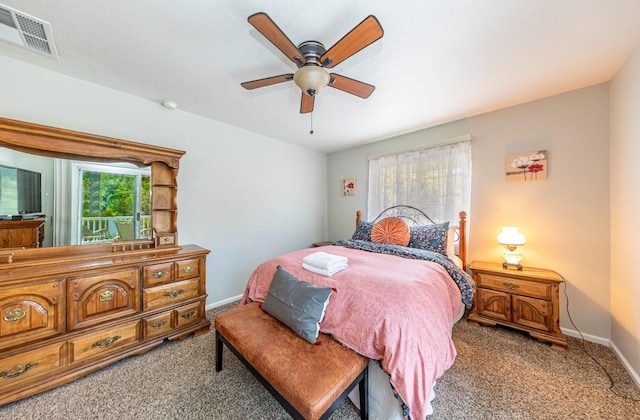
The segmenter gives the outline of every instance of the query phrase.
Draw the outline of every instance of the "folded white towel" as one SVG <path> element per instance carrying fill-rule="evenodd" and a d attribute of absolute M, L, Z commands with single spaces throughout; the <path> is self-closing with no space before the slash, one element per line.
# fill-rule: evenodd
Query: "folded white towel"
<path fill-rule="evenodd" d="M 348 266 L 347 264 L 346 264 L 339 266 L 332 267 L 331 269 L 323 269 L 304 263 L 303 262 L 302 267 L 307 270 L 314 273 L 330 277 L 335 274 L 349 267 Z"/>
<path fill-rule="evenodd" d="M 315 252 L 304 257 L 303 262 L 311 266 L 325 270 L 330 270 L 335 267 L 340 267 L 348 263 L 348 259 L 347 257 L 331 254 L 324 252 Z"/>

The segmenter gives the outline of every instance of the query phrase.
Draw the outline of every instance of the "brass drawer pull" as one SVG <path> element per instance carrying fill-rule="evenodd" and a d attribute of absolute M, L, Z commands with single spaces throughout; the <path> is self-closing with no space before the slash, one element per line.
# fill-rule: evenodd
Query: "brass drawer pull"
<path fill-rule="evenodd" d="M 179 295 L 185 292 L 184 291 L 183 289 L 179 289 L 177 290 L 172 290 L 171 292 L 167 292 L 165 295 L 165 296 L 173 298 L 175 298 Z"/>
<path fill-rule="evenodd" d="M 168 275 L 168 272 L 166 271 L 158 271 L 153 273 L 152 276 L 155 279 L 160 279 Z"/>
<path fill-rule="evenodd" d="M 26 313 L 26 309 L 21 308 L 17 308 L 12 310 L 5 313 L 4 316 L 4 320 L 10 322 L 16 322 L 25 317 Z"/>
<path fill-rule="evenodd" d="M 102 302 L 107 302 L 113 299 L 115 295 L 114 291 L 110 290 L 106 290 L 99 295 L 99 300 Z"/>
<path fill-rule="evenodd" d="M 0 377 L 8 379 L 14 378 L 20 376 L 26 372 L 31 368 L 36 366 L 39 364 L 36 362 L 28 362 L 25 366 L 19 365 L 14 366 L 11 370 L 7 371 L 0 372 Z"/>
<path fill-rule="evenodd" d="M 196 313 L 195 311 L 190 311 L 192 312 L 185 313 L 180 316 L 185 319 L 189 319 L 193 317 Z"/>
<path fill-rule="evenodd" d="M 117 341 L 117 340 L 121 338 L 122 337 L 117 335 L 112 337 L 108 337 L 102 340 L 96 342 L 91 346 L 94 347 L 107 348 Z"/>
<path fill-rule="evenodd" d="M 167 320 L 162 320 L 164 321 L 160 321 L 153 324 L 151 324 L 151 326 L 153 329 L 157 329 L 162 328 L 165 324 L 166 326 Z"/>
<path fill-rule="evenodd" d="M 504 286 L 509 289 L 512 290 L 518 289 L 520 286 L 516 284 L 511 283 L 503 282 L 503 286 Z"/>
<path fill-rule="evenodd" d="M 185 273 L 189 273 L 193 272 L 196 268 L 195 266 L 186 266 L 188 267 L 183 267 L 182 270 Z"/>

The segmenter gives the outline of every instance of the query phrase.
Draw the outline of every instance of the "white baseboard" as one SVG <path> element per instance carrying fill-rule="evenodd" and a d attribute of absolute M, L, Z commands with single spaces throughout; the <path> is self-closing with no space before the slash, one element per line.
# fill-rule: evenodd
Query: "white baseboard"
<path fill-rule="evenodd" d="M 221 306 L 240 300 L 242 297 L 242 295 L 238 295 L 233 297 L 232 297 L 219 301 L 208 304 L 205 306 L 205 310 L 209 310 Z"/>
<path fill-rule="evenodd" d="M 636 371 L 634 370 L 628 361 L 612 341 L 611 347 L 614 352 L 628 372 L 638 387 L 640 388 L 640 377 Z"/>
<path fill-rule="evenodd" d="M 636 372 L 622 353 L 615 344 L 608 339 L 587 334 L 582 333 L 582 336 L 575 330 L 560 328 L 565 335 L 580 339 L 584 336 L 584 340 L 607 346 L 605 347 L 610 347 L 621 362 L 627 371 L 638 387 L 640 387 L 640 375 Z"/>
<path fill-rule="evenodd" d="M 580 339 L 584 338 L 587 341 L 593 342 L 610 348 L 610 340 L 604 338 L 583 333 L 582 332 L 582 336 L 578 331 L 570 329 L 564 328 L 560 328 L 565 335 Z"/>

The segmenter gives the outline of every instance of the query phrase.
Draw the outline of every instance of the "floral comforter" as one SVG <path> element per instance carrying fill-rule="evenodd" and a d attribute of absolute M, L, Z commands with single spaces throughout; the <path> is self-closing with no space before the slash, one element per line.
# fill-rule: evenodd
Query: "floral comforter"
<path fill-rule="evenodd" d="M 348 257 L 349 268 L 329 277 L 313 273 L 302 268 L 302 258 L 319 250 L 311 248 L 295 251 L 270 260 L 258 266 L 249 280 L 241 303 L 264 300 L 278 264 L 300 279 L 324 287 L 334 288 L 321 328 L 322 332 L 331 335 L 342 344 L 371 359 L 380 361 L 382 367 L 390 376 L 390 381 L 395 391 L 408 408 L 411 418 L 424 419 L 427 414 L 431 386 L 453 363 L 456 353 L 451 336 L 450 327 L 462 304 L 463 294 L 449 270 L 472 292 L 473 284 L 468 276 L 446 257 L 426 254 L 420 257 L 412 251 L 393 249 L 383 245 L 381 253 L 362 250 L 371 246 L 362 241 L 341 241 L 341 246 L 322 247 L 323 252 Z M 407 257 L 392 254 L 406 252 Z"/>

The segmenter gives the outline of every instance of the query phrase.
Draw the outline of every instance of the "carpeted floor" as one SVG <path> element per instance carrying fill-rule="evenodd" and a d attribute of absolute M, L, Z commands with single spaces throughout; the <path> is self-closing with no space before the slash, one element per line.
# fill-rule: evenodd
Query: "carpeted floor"
<path fill-rule="evenodd" d="M 454 328 L 453 335 L 458 354 L 455 364 L 437 382 L 433 419 L 483 418 L 512 419 L 553 419 L 568 418 L 623 419 L 640 418 L 640 391 L 610 349 L 591 343 L 585 343 L 587 348 L 614 378 L 616 392 L 636 400 L 632 401 L 610 392 L 608 376 L 583 351 L 581 341 L 569 337 L 569 349 L 565 352 L 553 350 L 525 334 L 499 327 L 491 328 L 470 326 L 464 318 Z M 0 418 L 17 419 L 284 419 L 289 418 L 275 400 L 229 351 L 224 352 L 224 369 L 219 373 L 215 373 L 214 332 L 166 344 L 143 355 L 131 357 L 81 379 L 42 394 L 0 407 Z M 333 414 L 332 419 L 359 419 L 356 409 L 347 401 Z M 210 319 L 236 305 L 230 304 L 207 312 Z"/>

